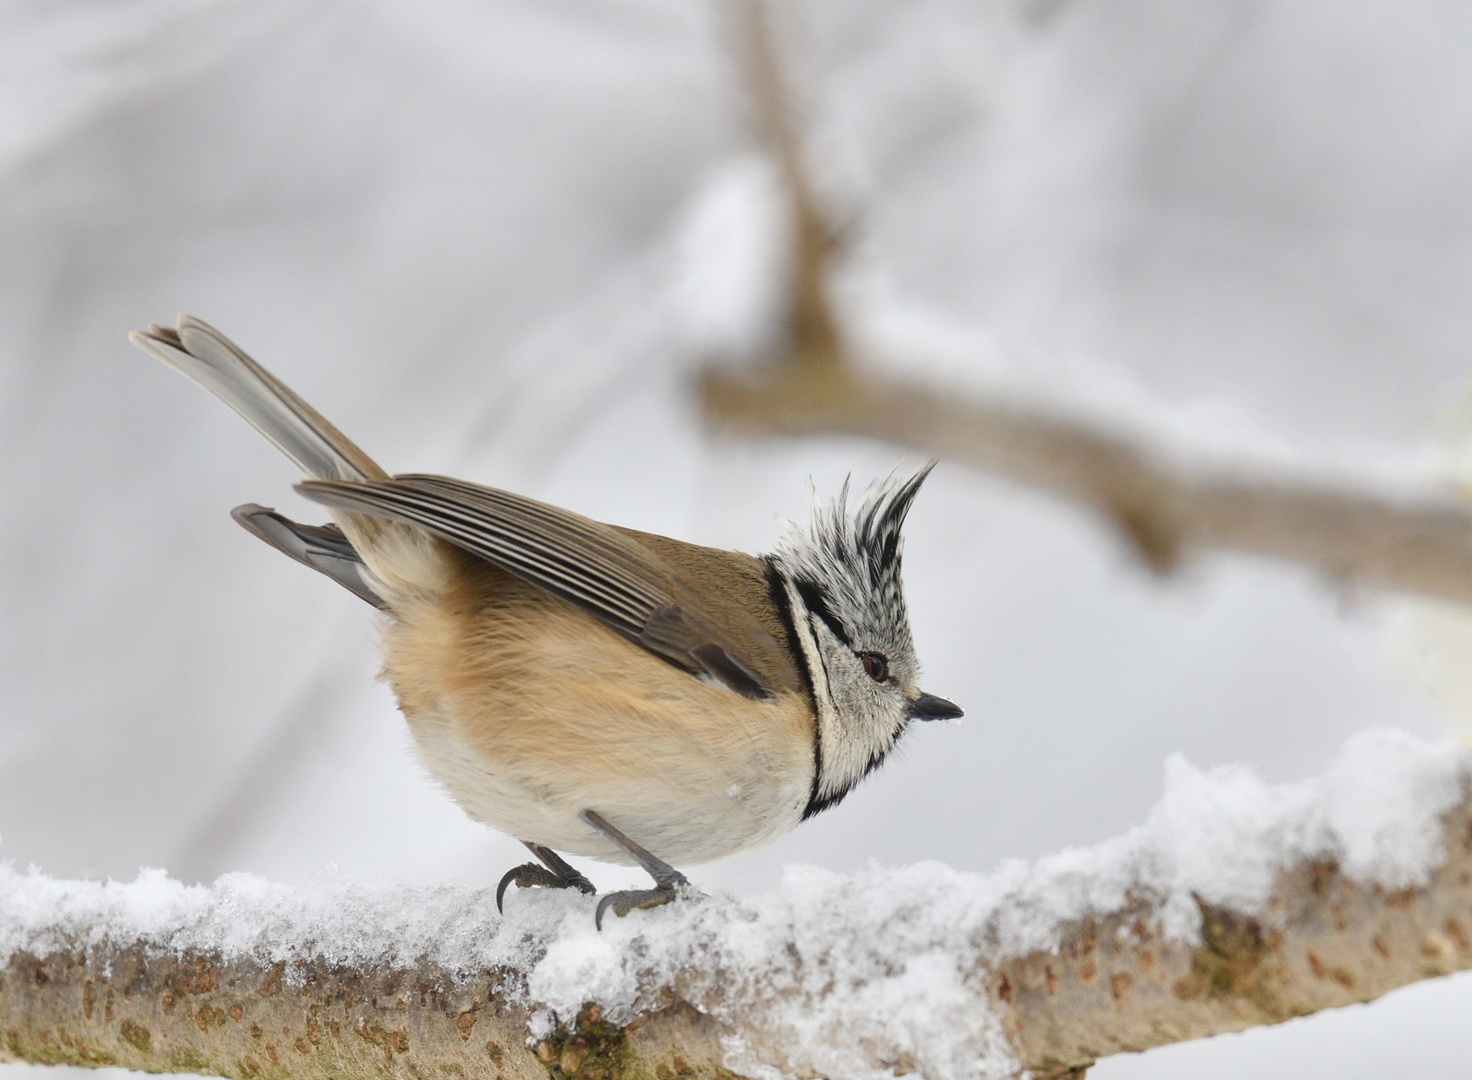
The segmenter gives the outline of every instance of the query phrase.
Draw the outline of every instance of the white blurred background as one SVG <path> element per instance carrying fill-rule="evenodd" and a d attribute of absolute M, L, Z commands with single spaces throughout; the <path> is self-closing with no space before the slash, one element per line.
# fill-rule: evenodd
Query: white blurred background
<path fill-rule="evenodd" d="M 127 0 L 7 0 L 0 21 L 0 858 L 62 876 L 131 878 L 142 865 L 199 881 L 233 869 L 299 882 L 333 865 L 349 877 L 490 884 L 525 854 L 515 842 L 470 823 L 418 767 L 387 689 L 375 684 L 374 622 L 364 604 L 249 537 L 227 514 L 245 500 L 318 519 L 290 490 L 293 468 L 223 406 L 126 344 L 126 331 L 186 311 L 212 321 L 280 374 L 392 471 L 440 471 L 514 489 L 610 522 L 757 552 L 843 479 L 887 472 L 899 452 L 849 440 L 743 443 L 703 432 L 689 381 L 711 352 L 752 353 L 773 327 L 780 235 L 718 0 Z M 1174 408 L 1232 414 L 1304 444 L 1413 455 L 1433 409 L 1472 373 L 1472 6 L 1443 0 L 804 0 L 782 20 L 810 127 L 815 172 L 855 240 L 843 294 L 872 318 L 883 304 L 1022 364 L 1080 357 Z M 698 869 L 703 886 L 759 892 L 795 861 L 841 869 L 935 858 L 972 871 L 1108 837 L 1143 819 L 1171 752 L 1203 765 L 1246 760 L 1277 781 L 1316 773 L 1350 732 L 1374 725 L 1445 731 L 1395 676 L 1381 643 L 1384 602 L 1343 597 L 1295 567 L 1222 556 L 1162 584 L 1099 521 L 1045 497 L 942 463 L 910 517 L 905 576 L 927 687 L 965 705 L 966 721 L 916 730 L 902 755 L 846 802 L 765 852 Z M 1472 980 L 1452 977 L 1335 1014 L 1099 1064 L 1090 1077 L 1466 1078 L 1472 1068 Z M 638 876 L 591 866 L 606 887 Z"/>

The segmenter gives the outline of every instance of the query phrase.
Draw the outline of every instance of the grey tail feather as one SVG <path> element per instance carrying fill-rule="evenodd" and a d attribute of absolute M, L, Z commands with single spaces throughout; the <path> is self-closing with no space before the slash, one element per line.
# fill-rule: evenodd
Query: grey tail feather
<path fill-rule="evenodd" d="M 154 324 L 147 330 L 130 333 L 130 341 L 219 397 L 313 478 L 348 480 L 383 479 L 388 475 L 362 451 L 300 397 L 213 327 L 188 315 L 179 316 L 177 329 Z"/>
<path fill-rule="evenodd" d="M 232 510 L 232 517 L 251 533 L 293 559 L 324 574 L 367 602 L 383 610 L 387 606 L 370 584 L 362 560 L 339 528 L 333 525 L 315 526 L 296 523 L 271 509 L 249 502 Z"/>

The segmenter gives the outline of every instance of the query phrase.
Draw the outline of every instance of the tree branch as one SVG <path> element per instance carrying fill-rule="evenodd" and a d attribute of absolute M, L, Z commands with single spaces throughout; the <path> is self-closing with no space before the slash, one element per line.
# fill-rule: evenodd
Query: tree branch
<path fill-rule="evenodd" d="M 738 432 L 800 436 L 843 434 L 871 438 L 937 455 L 1047 491 L 1091 508 L 1121 529 L 1150 567 L 1168 573 L 1193 549 L 1226 549 L 1296 560 L 1340 582 L 1472 602 L 1472 507 L 1449 494 L 1411 486 L 1388 493 L 1328 482 L 1308 472 L 1210 469 L 1190 462 L 1174 449 L 1122 429 L 1103 415 L 1065 414 L 1040 402 L 969 395 L 876 374 L 860 362 L 832 305 L 826 282 L 845 252 L 823 217 L 820 199 L 804 166 L 801 137 L 765 0 L 743 0 L 743 65 L 768 150 L 777 161 L 792 212 L 794 243 L 784 344 L 762 369 L 743 372 L 712 366 L 701 376 L 700 393 L 706 417 L 714 426 Z"/>
<path fill-rule="evenodd" d="M 741 58 L 739 69 L 744 74 L 761 136 L 778 166 L 791 217 L 792 255 L 789 271 L 786 321 L 787 363 L 816 376 L 831 370 L 843 358 L 840 330 L 828 292 L 829 267 L 841 244 L 810 181 L 792 89 L 785 75 L 773 17 L 766 0 L 735 0 Z"/>
<path fill-rule="evenodd" d="M 238 876 L 191 890 L 151 874 L 130 885 L 61 882 L 0 872 L 0 1058 L 242 1077 L 511 1077 L 595 1080 L 753 1075 L 775 1068 L 790 1076 L 889 1077 L 915 1072 L 935 1080 L 1079 1076 L 1094 1059 L 1366 1001 L 1403 984 L 1472 966 L 1472 812 L 1467 754 L 1382 732 L 1354 740 L 1325 779 L 1275 789 L 1232 771 L 1203 775 L 1174 765 L 1163 801 L 1142 827 L 1112 842 L 978 877 L 933 864 L 847 876 L 793 871 L 781 891 L 753 903 L 720 896 L 616 920 L 596 934 L 589 898 L 529 889 L 511 897 L 503 920 L 483 891 L 341 887 L 318 894 L 294 892 Z"/>
<path fill-rule="evenodd" d="M 1200 942 L 1190 944 L 1161 938 L 1148 904 L 1070 925 L 1057 954 L 1037 953 L 999 965 L 994 992 L 1007 1004 L 1007 1028 L 1021 1059 L 1040 1076 L 1065 1075 L 1103 1056 L 1269 1024 L 1375 998 L 1402 985 L 1472 967 L 1472 811 L 1466 802 L 1446 820 L 1452 855 L 1425 889 L 1390 890 L 1355 883 L 1332 861 L 1309 860 L 1282 873 L 1264 914 L 1255 917 L 1200 901 Z"/>
<path fill-rule="evenodd" d="M 1334 580 L 1472 602 L 1472 507 L 1446 493 L 1410 488 L 1397 495 L 1336 485 L 1305 476 L 1206 469 L 1180 464 L 1177 456 L 1098 424 L 1015 403 L 988 402 L 866 373 L 847 363 L 816 372 L 805 365 L 783 363 L 753 374 L 708 369 L 701 386 L 707 416 L 722 426 L 749 432 L 792 435 L 840 433 L 872 438 L 931 453 L 1049 491 L 1094 508 L 1123 529 L 1152 567 L 1167 572 L 1192 548 L 1220 548 L 1285 558 L 1306 564 Z"/>

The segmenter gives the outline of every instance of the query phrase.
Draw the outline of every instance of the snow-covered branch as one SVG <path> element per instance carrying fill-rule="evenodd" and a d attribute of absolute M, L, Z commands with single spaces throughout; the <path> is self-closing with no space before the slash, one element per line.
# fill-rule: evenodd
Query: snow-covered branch
<path fill-rule="evenodd" d="M 1173 760 L 1163 798 L 1142 826 L 1111 842 L 976 876 L 933 864 L 844 875 L 794 868 L 779 891 L 753 900 L 718 896 L 614 920 L 597 934 L 587 897 L 530 891 L 514 894 L 502 919 L 484 890 L 321 884 L 298 891 L 232 875 L 209 887 L 186 887 L 153 872 L 130 884 L 66 882 L 0 871 L 0 1057 L 230 1076 L 541 1076 L 589 1078 L 752 1075 L 966 1078 L 1079 1075 L 1097 1057 L 1280 1020 L 1373 997 L 1408 982 L 1472 966 L 1472 763 L 1465 752 L 1382 731 L 1357 737 L 1322 778 L 1275 788 L 1238 769 L 1202 773 Z"/>

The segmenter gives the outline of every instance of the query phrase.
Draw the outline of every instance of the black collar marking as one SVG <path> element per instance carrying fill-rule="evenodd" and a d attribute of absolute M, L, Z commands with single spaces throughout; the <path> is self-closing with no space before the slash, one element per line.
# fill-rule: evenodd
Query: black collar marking
<path fill-rule="evenodd" d="M 769 557 L 766 561 L 770 595 L 785 630 L 789 650 L 795 660 L 808 697 L 814 725 L 813 744 L 813 773 L 808 800 L 801 819 L 804 821 L 828 805 L 820 800 L 819 793 L 823 769 L 821 734 L 821 721 L 811 669 L 797 632 L 786 586 L 787 580 Z"/>

